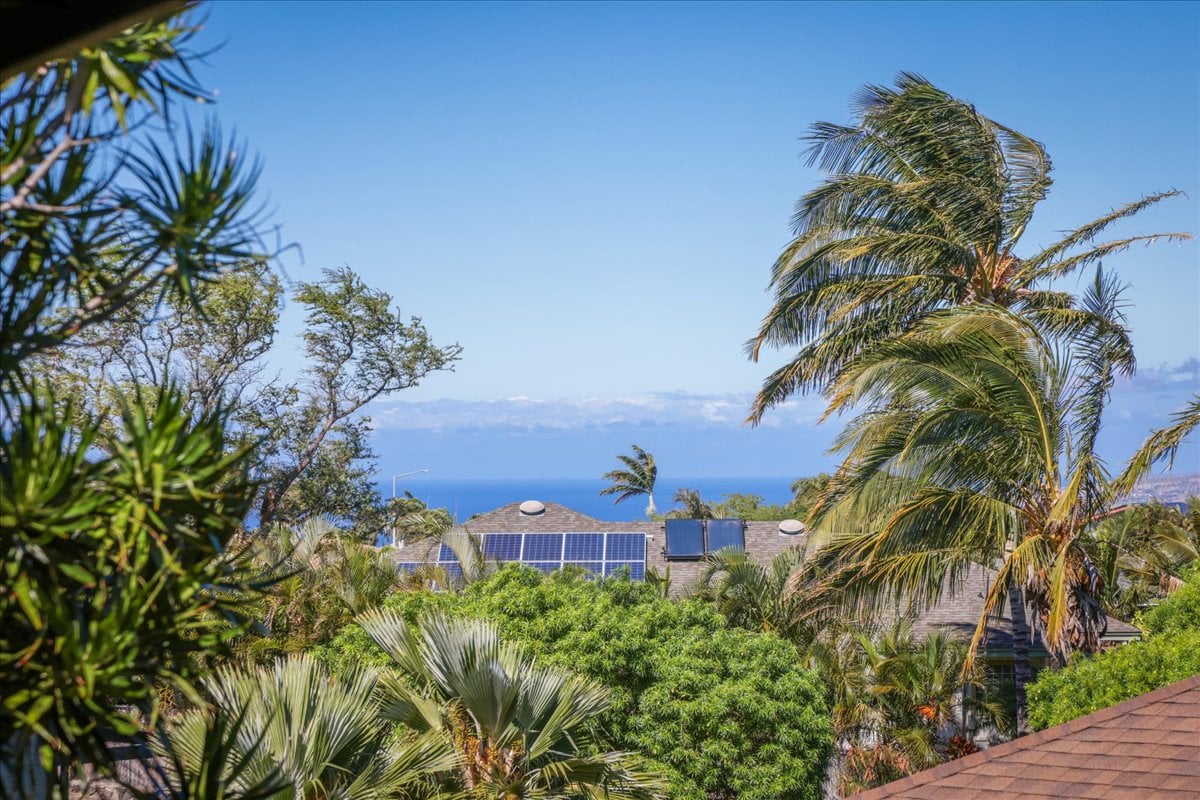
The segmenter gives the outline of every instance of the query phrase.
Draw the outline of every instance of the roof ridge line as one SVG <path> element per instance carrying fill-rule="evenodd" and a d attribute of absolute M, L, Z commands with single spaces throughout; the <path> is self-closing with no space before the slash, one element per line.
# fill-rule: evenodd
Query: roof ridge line
<path fill-rule="evenodd" d="M 871 800 L 888 797 L 891 791 L 902 788 L 914 788 L 936 780 L 950 776 L 995 758 L 1002 758 L 1067 734 L 1081 731 L 1135 709 L 1164 700 L 1195 688 L 1200 688 L 1200 675 L 1195 675 L 1055 726 L 1011 740 L 961 758 L 950 761 L 852 796 L 856 800 Z"/>

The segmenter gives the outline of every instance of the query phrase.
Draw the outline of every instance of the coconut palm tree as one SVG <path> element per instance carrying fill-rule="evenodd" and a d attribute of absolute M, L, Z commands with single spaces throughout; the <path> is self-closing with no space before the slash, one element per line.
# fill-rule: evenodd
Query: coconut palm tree
<path fill-rule="evenodd" d="M 398 741 L 389 735 L 390 724 L 383 718 L 379 675 L 368 671 L 352 671 L 334 678 L 306 654 L 277 661 L 273 666 L 248 670 L 240 667 L 222 667 L 204 684 L 214 706 L 186 712 L 170 726 L 166 750 L 173 761 L 173 785 L 196 787 L 199 777 L 207 777 L 232 797 L 252 793 L 264 784 L 277 783 L 272 800 L 341 800 L 423 796 L 418 790 L 433 781 L 437 774 L 454 769 L 458 757 L 442 738 L 426 735 Z M 213 730 L 223 725 L 237 729 L 237 735 L 223 738 L 227 745 L 217 764 L 213 764 Z"/>
<path fill-rule="evenodd" d="M 526 798 L 608 797 L 645 799 L 661 797 L 661 782 L 641 766 L 640 759 L 631 754 L 606 751 L 591 738 L 588 724 L 609 705 L 607 690 L 589 680 L 555 670 L 537 667 L 518 645 L 501 642 L 494 626 L 480 621 L 450 621 L 436 616 L 425 618 L 417 629 L 391 610 L 376 610 L 359 619 L 363 628 L 394 659 L 399 678 L 389 683 L 388 715 L 424 737 L 436 737 L 457 753 L 458 788 L 465 796 L 511 800 Z"/>
<path fill-rule="evenodd" d="M 712 505 L 704 501 L 701 494 L 698 490 L 687 488 L 679 488 L 673 496 L 673 501 L 682 507 L 667 513 L 669 517 L 689 519 L 712 519 L 716 516 Z"/>
<path fill-rule="evenodd" d="M 783 251 L 772 269 L 773 305 L 746 350 L 755 361 L 763 348 L 799 348 L 792 360 L 765 379 L 748 419 L 757 424 L 766 410 L 796 393 L 825 388 L 862 350 L 905 333 L 931 312 L 956 305 L 985 302 L 1011 308 L 1052 325 L 1071 315 L 1071 296 L 1049 290 L 1050 283 L 1139 243 L 1190 238 L 1186 233 L 1146 234 L 1093 243 L 1106 228 L 1180 192 L 1168 191 L 1149 195 L 1075 229 L 1056 243 L 1029 253 L 1020 246 L 1036 206 L 1051 186 L 1051 162 L 1042 144 L 979 113 L 971 104 L 953 97 L 917 75 L 901 73 L 894 88 L 866 85 L 856 98 L 856 121 L 850 125 L 819 122 L 809 131 L 809 158 L 830 176 L 799 200 L 793 222 L 795 237 Z"/>
<path fill-rule="evenodd" d="M 649 501 L 646 510 L 647 517 L 653 517 L 656 512 L 653 494 L 657 477 L 657 470 L 654 457 L 635 444 L 632 444 L 633 456 L 617 455 L 618 459 L 626 468 L 613 470 L 604 475 L 603 479 L 613 483 L 599 492 L 600 496 L 617 495 L 614 505 L 632 497 L 645 495 Z"/>
<path fill-rule="evenodd" d="M 1084 533 L 1113 497 L 1104 466 L 1094 451 L 1105 400 L 1116 374 L 1133 370 L 1132 348 L 1121 322 L 1117 285 L 1099 275 L 1082 300 L 1086 313 L 1098 323 L 1070 339 L 1048 339 L 1030 320 L 995 305 L 981 304 L 932 314 L 909 333 L 874 347 L 849 365 L 830 388 L 829 414 L 861 406 L 834 446 L 845 458 L 813 515 L 818 528 L 836 533 L 815 556 L 835 574 L 831 581 L 859 602 L 931 601 L 975 562 L 999 568 L 971 643 L 971 658 L 980 645 L 987 621 L 1008 600 L 1013 611 L 1019 732 L 1024 728 L 1024 682 L 1029 679 L 1028 634 L 1022 629 L 1026 604 L 1049 650 L 1062 659 L 1072 650 L 1095 651 L 1104 628 L 1099 570 L 1083 542 Z"/>

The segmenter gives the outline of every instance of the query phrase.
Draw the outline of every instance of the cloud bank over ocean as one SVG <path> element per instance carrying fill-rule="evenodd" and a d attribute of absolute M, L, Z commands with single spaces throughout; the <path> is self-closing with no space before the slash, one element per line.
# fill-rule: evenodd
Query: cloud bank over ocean
<path fill-rule="evenodd" d="M 626 397 L 541 398 L 521 396 L 492 400 L 437 399 L 407 402 L 400 396 L 373 406 L 371 414 L 377 430 L 437 431 L 490 429 L 521 430 L 575 430 L 612 427 L 684 426 L 698 429 L 741 428 L 753 399 L 753 392 L 725 394 L 696 394 L 680 392 L 665 392 Z M 1178 364 L 1144 368 L 1131 378 L 1119 378 L 1112 394 L 1110 420 L 1147 416 L 1165 421 L 1172 410 L 1183 406 L 1191 392 L 1200 391 L 1200 359 L 1191 358 Z M 770 429 L 790 429 L 816 426 L 825 406 L 820 396 L 798 397 L 769 411 L 761 426 Z M 836 419 L 822 427 L 837 427 Z M 1157 399 L 1146 406 L 1148 396 Z"/>
<path fill-rule="evenodd" d="M 462 430 L 498 428 L 516 430 L 571 430 L 617 426 L 645 426 L 678 425 L 699 428 L 734 428 L 742 426 L 754 395 L 748 392 L 740 394 L 709 395 L 678 393 L 661 393 L 619 398 L 584 397 L 539 399 L 520 396 L 495 400 L 475 401 L 444 399 L 421 401 L 396 400 L 376 404 L 370 412 L 376 427 L 382 430 Z M 764 427 L 779 428 L 815 425 L 825 407 L 818 396 L 790 401 L 773 410 L 764 421 Z"/>
<path fill-rule="evenodd" d="M 371 407 L 381 471 L 388 474 L 426 467 L 439 477 L 594 477 L 613 467 L 615 455 L 635 442 L 655 453 L 663 474 L 705 476 L 801 476 L 832 469 L 837 460 L 827 452 L 842 423 L 836 418 L 817 424 L 824 407 L 821 397 L 801 397 L 770 411 L 759 428 L 742 424 L 754 395 L 666 392 L 624 397 L 531 398 L 522 396 L 483 401 L 447 399 L 408 401 L 401 397 Z M 1166 425 L 1200 387 L 1200 360 L 1191 359 L 1177 364 L 1143 368 L 1131 379 L 1120 379 L 1114 387 L 1099 450 L 1111 470 L 1119 467 L 1152 429 Z M 1200 472 L 1200 449 L 1194 440 L 1181 448 L 1174 472 Z"/>

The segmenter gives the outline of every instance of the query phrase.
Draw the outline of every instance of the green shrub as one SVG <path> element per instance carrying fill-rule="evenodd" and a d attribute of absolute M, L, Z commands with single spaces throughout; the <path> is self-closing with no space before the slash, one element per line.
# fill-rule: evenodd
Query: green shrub
<path fill-rule="evenodd" d="M 1028 689 L 1030 724 L 1037 730 L 1062 723 L 1200 673 L 1200 631 L 1185 631 L 1128 644 L 1094 656 L 1077 660 L 1062 670 L 1044 670 Z"/>
<path fill-rule="evenodd" d="M 451 615 L 492 620 L 502 635 L 521 641 L 540 664 L 570 669 L 604 683 L 613 692 L 612 707 L 600 720 L 601 730 L 617 749 L 639 751 L 656 762 L 671 779 L 671 797 L 681 800 L 818 798 L 831 743 L 831 727 L 817 676 L 801 667 L 794 646 L 774 635 L 731 628 L 725 619 L 697 601 L 665 601 L 647 584 L 618 579 L 592 581 L 568 572 L 546 577 L 535 570 L 511 565 L 488 579 L 468 586 L 460 595 L 421 593 L 394 595 L 385 604 L 412 620 L 435 608 Z M 385 664 L 386 659 L 359 627 L 350 625 L 318 656 L 336 668 L 356 663 Z"/>
<path fill-rule="evenodd" d="M 1200 630 L 1200 565 L 1190 571 L 1183 586 L 1174 592 L 1156 606 L 1145 612 L 1140 620 L 1142 629 L 1149 635 L 1157 635 L 1188 630 Z"/>

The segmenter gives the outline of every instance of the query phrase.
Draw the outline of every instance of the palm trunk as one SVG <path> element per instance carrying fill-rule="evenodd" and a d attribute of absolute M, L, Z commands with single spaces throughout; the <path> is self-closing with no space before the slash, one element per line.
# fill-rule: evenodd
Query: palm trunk
<path fill-rule="evenodd" d="M 1026 686 L 1033 679 L 1030 658 L 1031 642 L 1030 631 L 1027 620 L 1024 587 L 1017 584 L 1010 575 L 1008 579 L 1008 592 L 1012 621 L 1013 652 L 1014 662 L 1014 686 L 1016 722 L 1016 735 L 1019 737 L 1030 733 L 1028 722 Z"/>
<path fill-rule="evenodd" d="M 648 499 L 648 503 L 646 511 L 647 517 L 653 517 L 656 513 L 656 506 L 654 501 L 653 492 L 647 492 Z"/>

